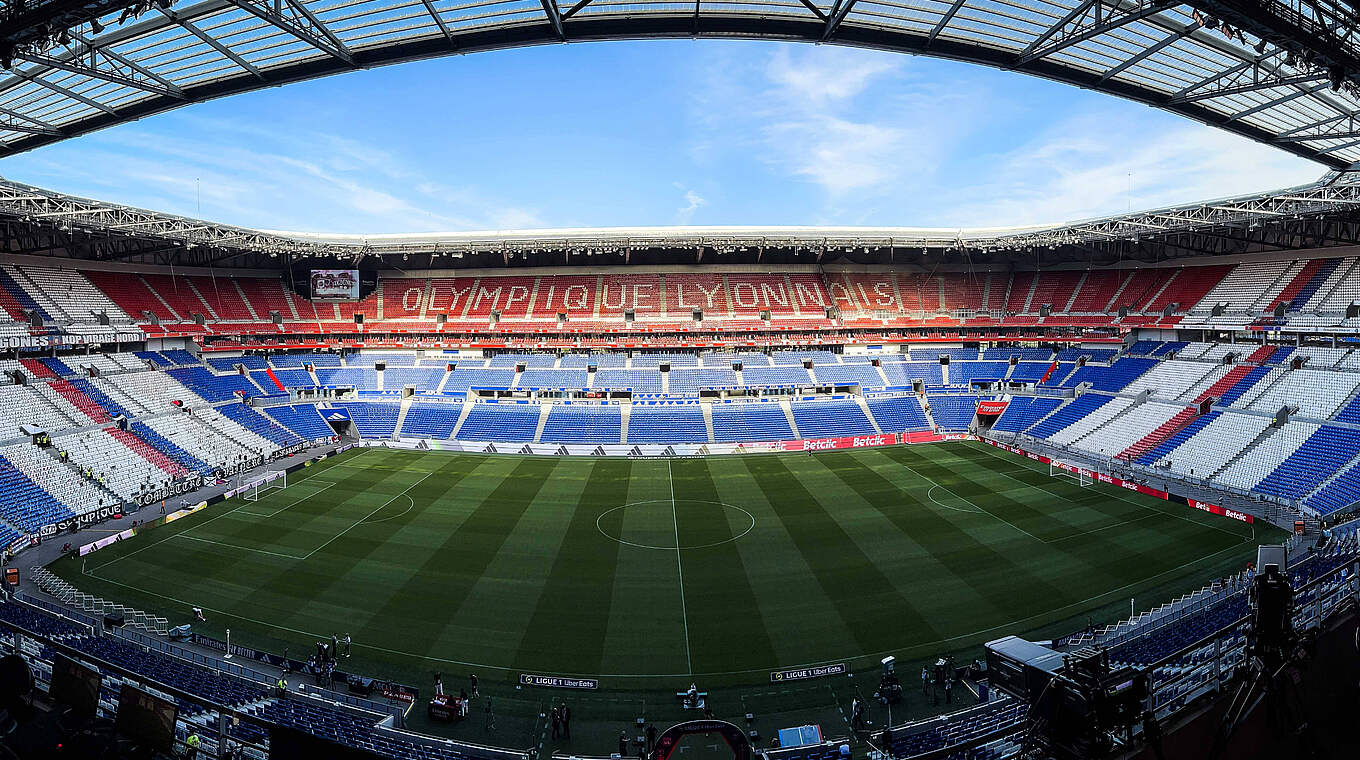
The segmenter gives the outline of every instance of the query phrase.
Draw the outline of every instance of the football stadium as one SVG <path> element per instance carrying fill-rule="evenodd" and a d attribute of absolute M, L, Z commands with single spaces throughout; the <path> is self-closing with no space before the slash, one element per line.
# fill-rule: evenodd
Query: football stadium
<path fill-rule="evenodd" d="M 719 3 L 377 0 L 0 0 L 0 157 L 39 155 L 209 100 L 228 111 L 253 93 L 349 72 L 469 54 L 489 67 L 512 50 L 561 43 L 685 39 L 805 42 L 938 59 L 1123 100 L 1317 167 L 1315 182 L 1052 224 L 955 227 L 690 225 L 704 199 L 687 190 L 681 225 L 359 233 L 270 231 L 0 179 L 0 749 L 13 758 L 387 758 L 393 760 L 931 760 L 1356 757 L 1360 672 L 1360 48 L 1356 7 L 1340 0 L 925 0 L 814 0 Z M 63 168 L 99 176 L 114 164 Z"/>

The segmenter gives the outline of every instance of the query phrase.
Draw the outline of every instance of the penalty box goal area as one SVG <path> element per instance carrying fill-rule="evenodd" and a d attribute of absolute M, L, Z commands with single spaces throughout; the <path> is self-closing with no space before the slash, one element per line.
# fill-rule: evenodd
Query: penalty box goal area
<path fill-rule="evenodd" d="M 257 501 L 273 490 L 281 490 L 287 487 L 287 479 L 286 472 L 280 471 L 261 475 L 256 474 L 248 479 L 244 474 L 239 478 L 237 491 L 245 501 Z"/>
<path fill-rule="evenodd" d="M 1071 463 L 1054 460 L 1050 462 L 1050 476 L 1066 478 L 1075 481 L 1082 487 L 1087 487 L 1093 484 L 1094 480 L 1085 469 Z"/>

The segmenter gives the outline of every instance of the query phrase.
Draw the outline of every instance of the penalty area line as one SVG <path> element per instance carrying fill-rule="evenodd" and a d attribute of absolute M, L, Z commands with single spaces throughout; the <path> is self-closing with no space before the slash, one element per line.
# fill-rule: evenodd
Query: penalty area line
<path fill-rule="evenodd" d="M 242 551 L 257 553 L 296 560 L 300 560 L 305 558 L 296 555 L 274 552 L 253 547 L 249 547 L 208 539 L 188 535 L 185 533 L 181 533 L 173 537 L 196 541 L 236 549 Z"/>
<path fill-rule="evenodd" d="M 412 489 L 435 473 L 430 472 L 419 479 L 354 523 L 306 555 L 302 559 L 308 559 L 359 525 L 364 523 L 377 513 L 397 499 L 406 494 Z"/>

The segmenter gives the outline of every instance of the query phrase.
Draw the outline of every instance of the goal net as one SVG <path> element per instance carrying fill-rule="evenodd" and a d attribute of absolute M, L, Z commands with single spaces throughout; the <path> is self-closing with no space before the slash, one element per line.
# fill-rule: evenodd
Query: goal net
<path fill-rule="evenodd" d="M 1050 476 L 1067 478 L 1076 482 L 1082 487 L 1087 487 L 1093 484 L 1094 480 L 1084 469 L 1070 463 L 1055 461 L 1050 462 Z"/>
<path fill-rule="evenodd" d="M 249 482 L 241 483 L 240 492 L 245 501 L 257 501 L 273 490 L 281 490 L 287 487 L 286 472 L 279 471 L 257 478 Z"/>

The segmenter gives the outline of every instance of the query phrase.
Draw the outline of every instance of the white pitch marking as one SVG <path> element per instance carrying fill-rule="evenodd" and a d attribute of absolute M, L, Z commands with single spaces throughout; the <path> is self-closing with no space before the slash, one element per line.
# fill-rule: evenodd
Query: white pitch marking
<path fill-rule="evenodd" d="M 681 542 L 678 530 L 678 512 L 674 492 L 674 483 L 671 463 L 668 458 L 667 464 L 670 493 L 673 515 L 673 524 L 675 529 L 677 566 L 679 578 L 681 602 L 682 606 L 682 619 L 684 626 L 687 661 L 687 669 L 691 674 L 693 671 L 690 647 L 690 636 L 688 628 L 687 613 L 683 575 Z"/>
<path fill-rule="evenodd" d="M 351 530 L 366 521 L 375 514 L 419 484 L 435 473 L 432 472 L 427 474 L 381 505 L 373 510 L 362 518 L 303 557 L 302 559 L 308 559 Z"/>
<path fill-rule="evenodd" d="M 201 538 L 189 535 L 185 533 L 176 534 L 175 538 L 179 538 L 207 543 L 235 549 L 297 560 L 305 559 L 296 555 L 280 553 L 270 551 L 257 548 L 222 542 L 210 539 Z"/>

